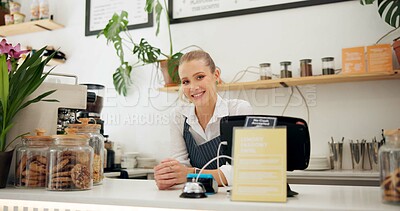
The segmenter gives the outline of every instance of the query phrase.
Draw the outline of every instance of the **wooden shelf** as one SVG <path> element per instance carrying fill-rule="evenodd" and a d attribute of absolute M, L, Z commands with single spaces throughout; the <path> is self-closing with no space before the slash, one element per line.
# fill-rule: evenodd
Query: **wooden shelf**
<path fill-rule="evenodd" d="M 0 36 L 3 37 L 29 33 L 43 31 L 51 31 L 57 29 L 64 28 L 64 26 L 57 23 L 49 19 L 43 19 L 45 20 L 41 20 L 26 22 L 18 24 L 14 24 L 2 26 L 0 26 Z"/>
<path fill-rule="evenodd" d="M 229 83 L 218 85 L 218 90 L 220 91 L 256 89 L 266 89 L 284 87 L 313 84 L 325 84 L 334 83 L 353 82 L 366 81 L 383 80 L 400 79 L 399 70 L 396 70 L 391 73 L 387 72 L 376 73 L 354 74 L 325 75 L 317 76 L 304 77 L 294 78 L 289 78 L 269 80 L 263 80 L 248 82 Z M 165 92 L 175 92 L 179 90 L 178 85 L 173 87 L 167 87 L 161 88 L 158 90 Z"/>

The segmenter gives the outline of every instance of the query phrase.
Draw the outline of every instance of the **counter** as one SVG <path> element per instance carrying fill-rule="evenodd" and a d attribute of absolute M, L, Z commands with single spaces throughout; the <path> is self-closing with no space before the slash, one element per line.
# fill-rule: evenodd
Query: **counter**
<path fill-rule="evenodd" d="M 154 180 L 126 180 L 106 178 L 102 185 L 96 186 L 91 190 L 85 191 L 62 192 L 48 191 L 41 189 L 18 189 L 11 187 L 0 190 L 0 210 L 16 210 L 11 207 L 29 207 L 28 211 L 37 208 L 40 210 L 51 207 L 55 207 L 61 211 L 67 210 L 136 210 L 139 206 L 141 211 L 145 207 L 178 209 L 215 210 L 265 210 L 308 211 L 312 210 L 349 211 L 382 211 L 399 210 L 399 206 L 380 203 L 380 187 L 344 186 L 314 185 L 290 185 L 293 190 L 299 192 L 298 196 L 291 198 L 285 203 L 266 203 L 244 202 L 234 202 L 229 199 L 224 188 L 220 188 L 219 192 L 204 199 L 187 199 L 179 198 L 182 186 L 178 186 L 172 190 L 163 191 L 159 191 L 156 186 Z"/>
<path fill-rule="evenodd" d="M 330 185 L 340 185 L 363 186 L 380 186 L 380 179 L 379 172 L 375 171 L 348 170 L 335 170 L 313 171 L 309 171 L 307 170 L 305 171 L 296 170 L 292 172 L 287 172 L 287 179 L 290 184 L 307 184 Z"/>

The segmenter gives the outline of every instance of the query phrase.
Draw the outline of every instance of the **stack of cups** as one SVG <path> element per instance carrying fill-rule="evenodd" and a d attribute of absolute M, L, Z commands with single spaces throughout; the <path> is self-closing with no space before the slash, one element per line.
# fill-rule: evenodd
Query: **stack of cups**
<path fill-rule="evenodd" d="M 331 166 L 335 170 L 341 170 L 342 168 L 343 143 L 343 139 L 342 138 L 342 142 L 339 142 L 335 143 L 332 137 L 332 142 L 328 142 L 330 150 L 330 154 Z"/>

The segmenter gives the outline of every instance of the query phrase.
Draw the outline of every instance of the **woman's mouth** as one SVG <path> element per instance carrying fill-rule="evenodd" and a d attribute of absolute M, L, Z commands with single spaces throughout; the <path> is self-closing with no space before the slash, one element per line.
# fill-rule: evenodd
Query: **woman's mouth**
<path fill-rule="evenodd" d="M 202 97 L 204 95 L 205 91 L 202 92 L 194 94 L 191 95 L 193 99 L 198 99 Z"/>

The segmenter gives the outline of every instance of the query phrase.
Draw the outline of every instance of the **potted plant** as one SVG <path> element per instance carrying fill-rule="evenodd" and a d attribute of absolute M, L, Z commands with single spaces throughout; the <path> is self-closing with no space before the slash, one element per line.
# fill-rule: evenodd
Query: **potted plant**
<path fill-rule="evenodd" d="M 387 33 L 377 41 L 377 43 L 385 37 L 398 30 L 400 26 L 400 0 L 377 0 L 378 8 L 378 12 L 385 22 L 391 26 L 395 28 Z M 393 48 L 395 51 L 398 62 L 400 63 L 400 37 L 396 37 L 398 38 L 395 38 L 393 44 Z M 363 5 L 373 4 L 376 0 L 360 0 L 360 3 Z"/>
<path fill-rule="evenodd" d="M 121 14 L 114 14 L 104 29 L 99 33 L 98 37 L 103 35 L 107 38 L 107 43 L 112 42 L 120 61 L 120 66 L 118 67 L 113 75 L 114 86 L 119 94 L 126 96 L 127 92 L 127 88 L 130 84 L 130 74 L 133 68 L 149 64 L 157 64 L 161 69 L 166 71 L 163 73 L 165 84 L 165 86 L 175 85 L 180 83 L 177 69 L 180 59 L 183 54 L 182 51 L 192 46 L 187 47 L 179 51 L 174 53 L 173 48 L 173 44 L 170 25 L 170 20 L 169 13 L 166 1 L 164 0 L 162 5 L 159 0 L 146 0 L 146 4 L 145 11 L 149 13 L 155 12 L 156 20 L 155 18 L 156 26 L 156 36 L 159 32 L 161 15 L 166 15 L 166 21 L 169 38 L 169 52 L 167 53 L 162 52 L 159 48 L 153 46 L 146 41 L 146 39 L 142 38 L 139 43 L 134 42 L 132 37 L 128 30 L 128 13 L 122 10 Z M 124 53 L 124 46 L 128 47 L 132 46 L 131 53 L 136 56 L 138 60 L 135 64 L 131 65 L 125 60 Z"/>
<path fill-rule="evenodd" d="M 54 102 L 58 100 L 45 100 L 45 98 L 57 90 L 53 90 L 46 92 L 31 100 L 26 100 L 28 96 L 34 92 L 42 83 L 49 73 L 44 74 L 43 71 L 45 66 L 54 55 L 54 53 L 42 61 L 42 54 L 46 47 L 45 47 L 26 57 L 22 64 L 18 65 L 18 61 L 23 54 L 28 52 L 20 50 L 20 44 L 13 46 L 4 39 L 0 43 L 0 188 L 4 188 L 7 180 L 12 157 L 14 149 L 8 150 L 8 146 L 18 138 L 25 134 L 20 135 L 7 144 L 6 136 L 8 131 L 14 126 L 13 119 L 19 111 L 33 103 L 36 103 L 40 101 L 49 101 Z"/>

